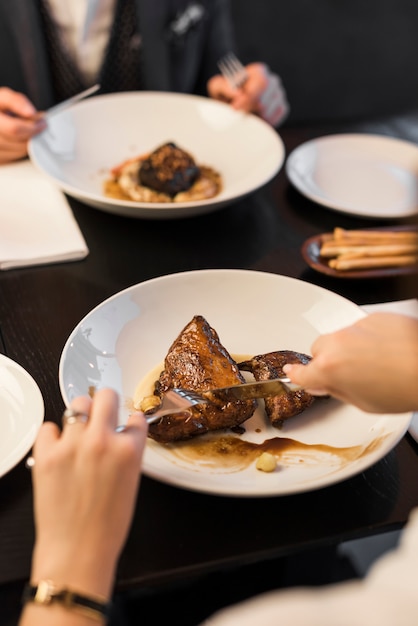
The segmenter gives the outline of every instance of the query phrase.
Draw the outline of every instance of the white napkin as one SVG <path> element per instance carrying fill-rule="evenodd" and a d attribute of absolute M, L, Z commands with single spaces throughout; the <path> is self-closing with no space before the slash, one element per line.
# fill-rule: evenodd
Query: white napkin
<path fill-rule="evenodd" d="M 398 313 L 416 317 L 418 318 L 418 299 L 408 299 L 410 300 L 397 301 L 379 304 L 367 305 L 361 307 L 365 312 L 369 313 L 381 311 L 386 312 Z M 418 412 L 414 412 L 412 418 L 408 431 L 418 444 Z"/>
<path fill-rule="evenodd" d="M 38 170 L 29 160 L 0 166 L 0 269 L 6 269 L 75 260 L 85 258 L 89 252 L 86 243 L 64 194 Z"/>

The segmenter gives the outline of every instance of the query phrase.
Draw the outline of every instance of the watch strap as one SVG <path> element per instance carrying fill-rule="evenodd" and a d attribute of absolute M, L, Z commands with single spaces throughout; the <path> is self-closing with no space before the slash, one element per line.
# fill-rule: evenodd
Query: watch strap
<path fill-rule="evenodd" d="M 102 622 L 108 619 L 111 605 L 105 599 L 84 595 L 66 588 L 57 588 L 53 582 L 49 580 L 42 580 L 36 585 L 27 584 L 24 589 L 22 601 L 25 603 L 30 602 L 40 605 L 48 606 L 54 603 L 58 603 L 67 609 L 77 611 L 85 615 Z"/>

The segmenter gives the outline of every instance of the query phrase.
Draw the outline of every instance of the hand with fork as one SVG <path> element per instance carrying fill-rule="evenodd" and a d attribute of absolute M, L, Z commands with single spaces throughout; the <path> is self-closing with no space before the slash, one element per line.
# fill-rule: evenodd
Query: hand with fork
<path fill-rule="evenodd" d="M 251 63 L 244 67 L 233 53 L 229 53 L 218 62 L 221 73 L 212 77 L 208 82 L 207 86 L 209 97 L 228 102 L 235 109 L 256 114 L 273 126 L 277 126 L 283 123 L 289 112 L 289 106 L 285 90 L 279 77 L 275 74 L 263 63 Z"/>

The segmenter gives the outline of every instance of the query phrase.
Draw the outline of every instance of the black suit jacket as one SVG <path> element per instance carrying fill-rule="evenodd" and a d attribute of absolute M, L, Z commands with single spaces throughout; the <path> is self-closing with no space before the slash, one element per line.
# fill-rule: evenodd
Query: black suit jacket
<path fill-rule="evenodd" d="M 144 88 L 150 90 L 205 94 L 207 79 L 217 72 L 217 60 L 230 49 L 234 47 L 230 15 L 229 0 L 135 0 L 138 14 L 142 44 L 141 48 Z M 0 0 L 0 86 L 6 86 L 26 94 L 38 109 L 44 109 L 54 104 L 53 94 L 44 38 L 36 0 Z M 193 4 L 199 4 L 204 10 L 203 19 L 180 35 L 175 35 L 172 27 L 176 20 Z"/>

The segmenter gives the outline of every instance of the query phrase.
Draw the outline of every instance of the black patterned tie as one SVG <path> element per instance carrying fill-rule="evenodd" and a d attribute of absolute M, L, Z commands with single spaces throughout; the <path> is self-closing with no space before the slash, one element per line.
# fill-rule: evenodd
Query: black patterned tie
<path fill-rule="evenodd" d="M 100 93 L 137 90 L 141 89 L 141 77 L 140 38 L 134 0 L 117 0 L 114 20 L 104 58 L 97 80 L 101 85 Z M 76 64 L 61 38 L 58 30 L 49 10 L 47 0 L 39 0 L 39 7 L 44 29 L 52 81 L 56 102 L 59 102 L 81 91 L 87 87 Z"/>
<path fill-rule="evenodd" d="M 140 38 L 134 0 L 118 0 L 116 10 L 115 18 L 105 56 L 98 80 L 102 86 L 102 92 L 132 91 L 141 89 L 141 69 Z"/>
<path fill-rule="evenodd" d="M 39 0 L 39 4 L 40 14 L 42 19 L 51 74 L 53 88 L 56 102 L 59 102 L 87 88 L 76 65 L 64 43 L 60 38 L 58 30 L 50 13 L 47 1 Z"/>

